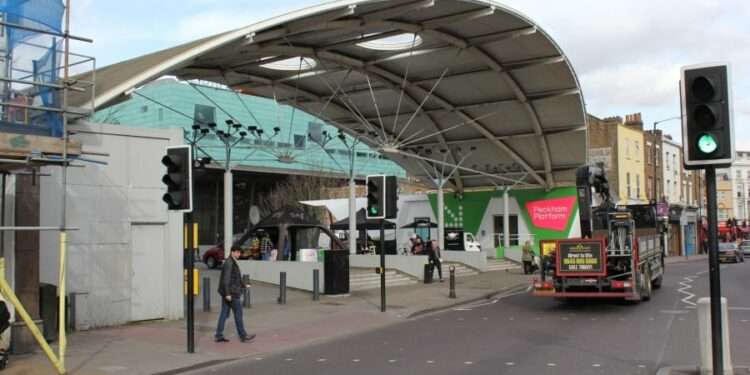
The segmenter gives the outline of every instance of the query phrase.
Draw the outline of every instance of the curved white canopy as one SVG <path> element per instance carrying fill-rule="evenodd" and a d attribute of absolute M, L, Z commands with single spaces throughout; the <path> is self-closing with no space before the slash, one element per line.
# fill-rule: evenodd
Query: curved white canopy
<path fill-rule="evenodd" d="M 378 148 L 417 177 L 433 179 L 450 174 L 450 182 L 456 190 L 516 183 L 547 188 L 575 182 L 575 169 L 586 161 L 587 136 L 584 102 L 577 78 L 569 61 L 551 38 L 528 18 L 494 1 L 480 0 L 351 0 L 335 1 L 279 16 L 253 25 L 96 70 L 97 92 L 94 106 L 100 108 L 121 99 L 128 90 L 166 74 L 217 82 L 248 94 L 269 97 L 313 114 Z"/>

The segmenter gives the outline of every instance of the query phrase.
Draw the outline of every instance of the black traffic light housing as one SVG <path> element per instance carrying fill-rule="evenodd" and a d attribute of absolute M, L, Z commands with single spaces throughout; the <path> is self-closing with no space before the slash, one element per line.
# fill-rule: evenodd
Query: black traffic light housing
<path fill-rule="evenodd" d="M 369 219 L 384 219 L 386 215 L 385 214 L 385 175 L 372 175 L 366 177 L 366 188 L 367 198 L 366 217 Z"/>
<path fill-rule="evenodd" d="M 367 187 L 367 198 L 366 217 L 369 219 L 392 219 L 397 217 L 397 202 L 398 198 L 397 187 L 397 180 L 395 176 L 373 175 L 366 177 Z"/>
<path fill-rule="evenodd" d="M 686 169 L 702 169 L 706 166 L 724 167 L 729 165 L 734 161 L 735 152 L 733 133 L 731 93 L 729 85 L 729 68 L 727 64 L 703 64 L 683 67 L 681 71 L 681 86 L 683 117 L 682 122 L 683 131 L 684 163 Z"/>
<path fill-rule="evenodd" d="M 169 210 L 188 212 L 192 212 L 192 151 L 190 145 L 180 145 L 167 147 L 166 154 L 161 161 L 163 165 L 167 168 L 167 172 L 162 178 L 162 182 L 167 186 L 167 191 L 162 198 L 167 205 Z"/>

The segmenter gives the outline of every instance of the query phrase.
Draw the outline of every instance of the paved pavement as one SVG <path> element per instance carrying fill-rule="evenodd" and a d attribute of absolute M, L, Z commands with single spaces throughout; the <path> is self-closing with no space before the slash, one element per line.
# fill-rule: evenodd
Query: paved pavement
<path fill-rule="evenodd" d="M 231 318 L 226 322 L 225 335 L 232 342 L 221 344 L 213 342 L 213 334 L 216 327 L 218 295 L 212 293 L 212 312 L 202 312 L 202 297 L 196 298 L 196 353 L 186 354 L 186 338 L 185 321 L 151 321 L 69 334 L 66 364 L 69 374 L 91 375 L 108 374 L 176 374 L 191 370 L 198 370 L 239 358 L 256 358 L 354 335 L 401 323 L 413 317 L 457 305 L 479 300 L 527 286 L 531 280 L 518 270 L 491 272 L 456 279 L 456 299 L 448 298 L 449 283 L 420 284 L 388 288 L 387 293 L 387 312 L 380 313 L 380 289 L 353 292 L 346 296 L 321 296 L 320 301 L 312 301 L 311 293 L 288 289 L 286 306 L 277 304 L 278 287 L 259 283 L 254 284 L 252 291 L 253 307 L 244 310 L 245 324 L 248 331 L 258 335 L 252 343 L 242 343 L 237 340 L 236 331 Z M 54 373 L 53 367 L 41 352 L 32 355 L 12 356 L 7 370 L 2 373 L 30 375 Z M 205 271 L 202 276 L 210 275 L 214 289 L 218 271 Z"/>
<path fill-rule="evenodd" d="M 465 304 L 377 329 L 268 355 L 259 355 L 196 371 L 190 374 L 327 374 L 381 374 L 385 373 L 478 374 L 500 373 L 506 374 L 691 374 L 697 364 L 698 348 L 697 315 L 692 305 L 698 297 L 707 295 L 708 266 L 704 256 L 688 260 L 671 260 L 662 288 L 656 292 L 651 301 L 637 304 L 618 300 L 578 300 L 563 302 L 552 299 L 533 297 L 524 293 Z M 750 310 L 746 286 L 750 279 L 750 263 L 722 266 L 723 291 L 730 302 L 730 323 L 734 364 L 743 374 L 748 363 L 746 345 L 750 340 Z"/>

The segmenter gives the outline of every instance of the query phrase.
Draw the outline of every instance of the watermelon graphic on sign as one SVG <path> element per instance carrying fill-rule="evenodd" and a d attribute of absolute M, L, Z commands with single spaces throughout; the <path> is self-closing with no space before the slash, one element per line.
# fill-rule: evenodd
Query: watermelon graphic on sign
<path fill-rule="evenodd" d="M 574 210 L 575 196 L 568 197 L 549 199 L 530 201 L 526 202 L 526 210 L 534 226 L 538 228 L 548 229 L 557 231 L 561 231 L 565 230 L 569 219 Z"/>

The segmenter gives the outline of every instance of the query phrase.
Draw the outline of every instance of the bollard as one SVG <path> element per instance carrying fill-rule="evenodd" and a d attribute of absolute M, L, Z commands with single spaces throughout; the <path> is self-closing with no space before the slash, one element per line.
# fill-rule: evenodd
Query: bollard
<path fill-rule="evenodd" d="M 278 299 L 278 303 L 284 305 L 282 304 L 286 304 L 286 272 L 280 272 L 280 285 L 279 283 L 280 289 L 280 294 Z"/>
<path fill-rule="evenodd" d="M 242 276 L 243 290 L 243 297 L 242 306 L 246 308 L 251 308 L 251 296 L 250 279 L 249 275 L 244 275 Z"/>
<path fill-rule="evenodd" d="M 456 298 L 455 287 L 455 266 L 451 265 L 449 269 L 450 275 L 449 285 L 450 284 L 449 298 Z"/>
<path fill-rule="evenodd" d="M 313 273 L 313 299 L 314 301 L 318 301 L 320 297 L 319 296 L 319 270 L 314 268 Z"/>
<path fill-rule="evenodd" d="M 713 368 L 711 319 L 710 298 L 706 297 L 698 298 L 698 314 L 701 361 L 701 373 L 706 374 L 713 374 Z M 727 298 L 721 297 L 722 334 L 723 360 L 723 369 L 725 374 L 732 374 L 733 370 L 731 358 L 731 351 L 729 333 L 729 326 L 727 306 Z"/>
<path fill-rule="evenodd" d="M 210 304 L 210 300 L 211 296 L 210 291 L 210 278 L 204 276 L 203 281 L 203 311 L 205 312 L 209 312 L 211 311 Z"/>

